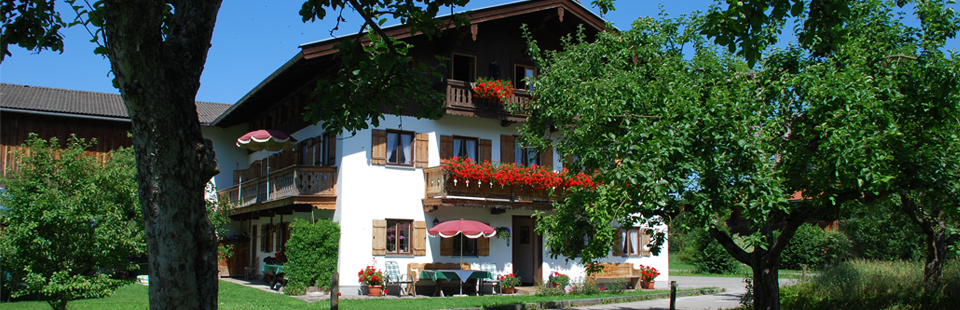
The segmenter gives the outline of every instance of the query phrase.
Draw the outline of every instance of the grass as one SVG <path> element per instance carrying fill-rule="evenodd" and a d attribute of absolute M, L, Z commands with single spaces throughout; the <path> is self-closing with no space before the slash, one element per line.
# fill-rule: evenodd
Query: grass
<path fill-rule="evenodd" d="M 833 268 L 826 269 L 818 276 L 797 285 L 780 289 L 783 309 L 846 309 L 850 310 L 865 309 L 955 309 L 960 303 L 960 263 L 956 260 L 948 261 L 945 265 L 939 287 L 932 291 L 924 290 L 923 263 L 902 261 L 886 262 L 855 260 L 840 264 Z"/>
<path fill-rule="evenodd" d="M 340 305 L 340 309 L 388 309 L 392 310 L 484 307 L 553 301 L 611 297 L 650 295 L 665 291 L 635 291 L 618 294 L 543 296 L 521 295 L 479 296 L 436 298 L 409 298 L 397 299 L 393 298 L 373 299 L 342 299 Z M 262 309 L 329 309 L 329 300 L 309 303 L 285 295 L 267 292 L 233 283 L 221 281 L 219 288 L 219 309 L 231 310 Z M 110 297 L 99 299 L 91 299 L 71 301 L 68 305 L 68 309 L 105 309 L 114 310 L 137 309 L 148 309 L 148 287 L 140 285 L 132 284 L 120 288 Z M 47 303 L 42 301 L 21 301 L 0 304 L 1 309 L 50 309 Z"/>
<path fill-rule="evenodd" d="M 749 266 L 744 264 L 739 272 L 720 274 L 702 273 L 697 271 L 697 267 L 693 264 L 682 261 L 676 257 L 680 255 L 672 255 L 669 257 L 670 275 L 673 276 L 686 276 L 709 277 L 734 277 L 739 278 L 752 277 L 752 272 Z M 792 279 L 800 279 L 803 272 L 799 270 L 779 269 L 779 277 L 783 279 L 789 278 Z"/>

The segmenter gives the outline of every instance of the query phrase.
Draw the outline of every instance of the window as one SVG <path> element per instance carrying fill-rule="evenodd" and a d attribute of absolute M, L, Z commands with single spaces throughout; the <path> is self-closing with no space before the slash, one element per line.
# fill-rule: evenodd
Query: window
<path fill-rule="evenodd" d="M 412 229 L 412 221 L 408 220 L 387 220 L 386 235 L 386 254 L 411 254 L 411 246 L 410 241 L 412 238 L 411 227 Z"/>
<path fill-rule="evenodd" d="M 464 238 L 459 237 L 461 236 L 456 236 L 452 238 L 453 240 L 453 256 L 479 256 L 478 245 L 479 237 L 478 239 Z"/>
<path fill-rule="evenodd" d="M 514 148 L 516 165 L 520 166 L 541 165 L 539 153 L 535 149 L 531 148 L 527 148 L 520 145 L 519 140 L 516 140 Z"/>
<path fill-rule="evenodd" d="M 413 146 L 414 134 L 410 132 L 393 131 L 389 130 L 387 132 L 387 148 L 386 150 L 387 164 L 413 166 Z"/>
<path fill-rule="evenodd" d="M 452 79 L 468 82 L 473 82 L 475 78 L 475 57 L 473 56 L 461 54 L 453 54 L 452 61 Z"/>
<path fill-rule="evenodd" d="M 262 224 L 261 227 L 260 241 L 261 243 L 261 252 L 272 253 L 273 251 L 272 235 L 273 231 L 273 225 L 269 224 Z"/>
<path fill-rule="evenodd" d="M 536 72 L 535 68 L 531 66 L 521 65 L 515 65 L 515 76 L 514 84 L 517 89 L 521 89 L 532 90 L 532 85 L 528 85 L 524 80 L 525 78 L 530 77 L 536 77 Z"/>
<path fill-rule="evenodd" d="M 475 162 L 478 162 L 477 151 L 478 140 L 475 138 L 453 137 L 453 156 L 462 159 L 468 158 Z"/>
<path fill-rule="evenodd" d="M 649 229 L 632 227 L 633 228 L 622 228 L 618 230 L 618 239 L 619 239 L 616 252 L 624 256 L 649 256 L 650 254 L 648 247 L 650 242 Z"/>
<path fill-rule="evenodd" d="M 332 166 L 336 165 L 336 135 L 330 135 L 320 136 L 302 141 L 298 144 L 299 156 L 298 165 L 328 166 Z"/>

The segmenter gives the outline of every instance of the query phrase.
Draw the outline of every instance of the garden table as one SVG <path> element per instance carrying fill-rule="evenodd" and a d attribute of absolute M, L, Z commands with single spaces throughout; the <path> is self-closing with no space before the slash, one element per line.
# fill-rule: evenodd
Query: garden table
<path fill-rule="evenodd" d="M 436 283 L 434 296 L 438 295 L 442 296 L 441 281 L 444 281 L 457 279 L 461 281 L 461 294 L 462 292 L 462 286 L 468 279 L 476 279 L 478 280 L 488 278 L 493 278 L 493 274 L 487 271 L 473 270 L 460 270 L 444 269 L 442 270 L 423 270 L 420 274 L 420 279 L 430 279 Z"/>

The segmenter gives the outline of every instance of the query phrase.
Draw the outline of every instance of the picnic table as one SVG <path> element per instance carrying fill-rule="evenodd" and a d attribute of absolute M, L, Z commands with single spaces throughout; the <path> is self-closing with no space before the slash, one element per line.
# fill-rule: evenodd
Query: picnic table
<path fill-rule="evenodd" d="M 456 280 L 460 280 L 461 290 L 463 283 L 470 279 L 482 280 L 485 279 L 491 279 L 495 276 L 491 272 L 476 270 L 462 270 L 445 269 L 441 270 L 422 270 L 419 279 L 428 279 L 433 280 L 436 284 L 433 296 L 443 296 L 441 288 L 442 281 Z"/>
<path fill-rule="evenodd" d="M 277 290 L 285 284 L 284 277 L 284 272 L 283 265 L 266 264 L 262 267 L 262 271 L 265 276 L 265 282 L 268 282 L 271 289 Z"/>

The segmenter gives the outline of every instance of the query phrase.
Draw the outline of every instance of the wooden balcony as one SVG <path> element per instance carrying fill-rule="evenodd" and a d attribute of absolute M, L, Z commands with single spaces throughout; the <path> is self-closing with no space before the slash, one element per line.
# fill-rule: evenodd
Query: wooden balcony
<path fill-rule="evenodd" d="M 228 198 L 236 207 L 234 214 L 252 212 L 285 206 L 300 205 L 309 205 L 315 208 L 332 210 L 336 207 L 337 189 L 337 167 L 311 166 L 302 166 L 292 165 L 270 172 L 269 176 L 265 175 L 242 181 L 239 185 L 218 191 L 220 196 Z"/>
<path fill-rule="evenodd" d="M 473 92 L 470 82 L 449 79 L 436 85 L 436 89 L 446 95 L 445 109 L 447 114 L 499 119 L 505 122 L 520 122 L 525 120 L 527 116 L 523 115 L 512 114 L 503 108 L 502 104 L 495 102 L 490 102 L 485 99 L 473 97 Z M 530 101 L 531 95 L 524 89 L 514 89 L 514 95 L 512 98 L 513 102 L 524 104 Z"/>
<path fill-rule="evenodd" d="M 424 168 L 425 188 L 425 198 L 422 200 L 425 212 L 431 212 L 436 210 L 440 207 L 475 207 L 497 209 L 527 209 L 548 210 L 552 209 L 552 201 L 558 197 L 562 196 L 562 190 L 554 189 L 536 189 L 531 186 L 517 185 L 502 186 L 497 184 L 482 182 L 466 182 L 453 178 L 449 172 L 439 167 Z"/>

